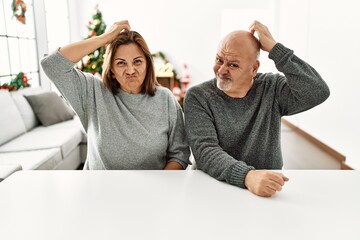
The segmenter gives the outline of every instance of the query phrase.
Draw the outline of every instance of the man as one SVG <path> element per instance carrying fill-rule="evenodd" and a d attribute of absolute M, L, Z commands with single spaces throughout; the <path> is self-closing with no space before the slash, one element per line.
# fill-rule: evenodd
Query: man
<path fill-rule="evenodd" d="M 282 159 L 280 137 L 281 117 L 305 111 L 325 101 L 330 96 L 329 88 L 314 68 L 294 55 L 293 51 L 274 40 L 267 27 L 259 22 L 255 21 L 250 28 L 250 32 L 244 31 L 236 31 L 229 34 L 220 42 L 216 56 L 214 67 L 215 79 L 200 84 L 189 89 L 185 97 L 184 109 L 185 113 L 185 126 L 190 144 L 196 161 L 197 167 L 217 179 L 242 188 L 246 188 L 256 195 L 269 197 L 280 191 L 288 178 L 279 172 L 270 171 L 267 169 L 281 169 L 283 165 Z M 269 58 L 273 60 L 278 70 L 284 74 L 264 73 L 257 73 L 260 65 L 258 58 L 260 49 L 269 53 Z M 256 31 L 258 39 L 253 35 Z"/>

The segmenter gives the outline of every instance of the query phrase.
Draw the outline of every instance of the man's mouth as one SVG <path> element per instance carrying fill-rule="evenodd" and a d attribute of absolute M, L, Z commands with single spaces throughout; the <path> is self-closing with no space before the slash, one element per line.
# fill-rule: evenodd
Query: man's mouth
<path fill-rule="evenodd" d="M 223 76 L 219 76 L 218 74 L 218 79 L 225 82 L 232 81 L 230 77 Z"/>

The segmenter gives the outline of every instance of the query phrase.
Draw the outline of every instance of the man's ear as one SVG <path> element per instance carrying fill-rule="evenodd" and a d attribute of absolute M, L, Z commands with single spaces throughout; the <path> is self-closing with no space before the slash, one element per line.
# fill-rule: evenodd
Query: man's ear
<path fill-rule="evenodd" d="M 253 70 L 252 68 L 253 72 L 253 77 L 255 77 L 257 73 L 260 66 L 260 61 L 258 60 L 257 59 L 253 66 Z"/>

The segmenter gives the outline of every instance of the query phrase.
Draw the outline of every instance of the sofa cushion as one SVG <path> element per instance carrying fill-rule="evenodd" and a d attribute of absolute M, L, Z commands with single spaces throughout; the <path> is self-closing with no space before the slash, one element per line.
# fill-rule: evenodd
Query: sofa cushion
<path fill-rule="evenodd" d="M 27 131 L 31 130 L 31 129 L 40 124 L 40 123 L 31 107 L 29 103 L 25 98 L 24 96 L 20 94 L 17 94 L 12 96 L 14 101 L 15 102 L 18 109 L 24 122 L 26 130 Z"/>
<path fill-rule="evenodd" d="M 33 131 L 37 128 L 19 137 L 12 140 L 12 141 L 0 146 L 0 153 L 22 151 L 37 150 L 53 148 L 60 148 L 63 159 L 81 142 L 81 130 L 78 128 L 65 128 L 53 129 L 49 130 L 45 128 L 43 131 Z"/>
<path fill-rule="evenodd" d="M 21 165 L 23 170 L 48 170 L 55 169 L 58 164 L 62 161 L 60 148 L 52 148 L 54 149 L 36 150 L 32 151 L 16 152 L 4 153 L 0 153 L 0 166 L 6 164 L 17 164 Z"/>
<path fill-rule="evenodd" d="M 42 124 L 42 125 L 47 126 L 60 122 L 72 119 L 75 114 L 73 110 L 54 92 L 47 92 L 34 95 L 25 95 L 26 100 L 27 99 L 36 115 Z"/>
<path fill-rule="evenodd" d="M 19 164 L 12 163 L 6 164 L 2 164 L 1 161 L 1 155 L 0 157 L 0 182 L 12 174 L 17 171 L 22 170 L 22 166 Z"/>
<path fill-rule="evenodd" d="M 12 139 L 26 132 L 25 126 L 19 111 L 18 110 L 15 103 L 12 98 L 10 94 L 7 90 L 0 90 L 0 107 L 1 111 L 0 118 L 0 127 L 1 131 L 0 138 L 0 145 L 11 140 Z"/>
<path fill-rule="evenodd" d="M 87 143 L 87 137 L 86 132 L 85 132 L 78 116 L 76 115 L 74 118 L 74 119 L 58 123 L 52 125 L 47 127 L 40 125 L 33 129 L 32 131 L 44 131 L 56 129 L 72 128 L 76 128 L 81 129 L 82 134 L 81 135 L 81 143 Z"/>
<path fill-rule="evenodd" d="M 46 92 L 46 90 L 41 88 L 25 88 L 23 89 L 19 89 L 21 90 L 11 92 L 11 95 L 20 113 L 25 125 L 26 131 L 28 131 L 35 127 L 39 125 L 40 123 L 35 114 L 32 108 L 29 103 L 24 96 L 25 95 L 42 93 Z"/>

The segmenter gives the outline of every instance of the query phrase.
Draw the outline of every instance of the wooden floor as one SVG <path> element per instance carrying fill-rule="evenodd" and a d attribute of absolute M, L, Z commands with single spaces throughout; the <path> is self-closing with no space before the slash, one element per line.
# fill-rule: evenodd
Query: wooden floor
<path fill-rule="evenodd" d="M 323 150 L 313 144 L 290 128 L 284 124 L 282 124 L 281 136 L 282 152 L 283 153 L 284 169 L 337 169 L 337 170 L 341 169 L 341 165 L 339 161 Z"/>

